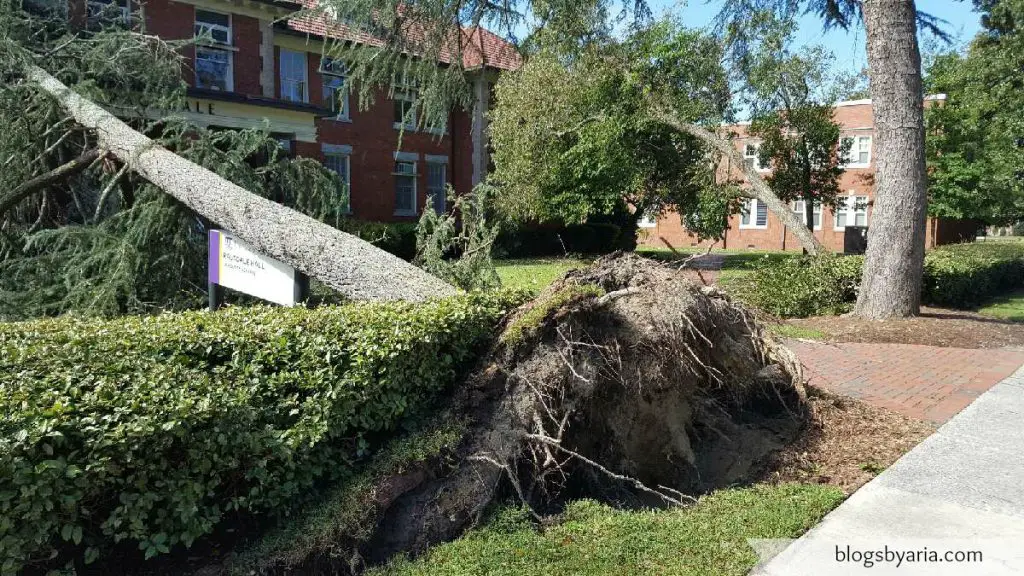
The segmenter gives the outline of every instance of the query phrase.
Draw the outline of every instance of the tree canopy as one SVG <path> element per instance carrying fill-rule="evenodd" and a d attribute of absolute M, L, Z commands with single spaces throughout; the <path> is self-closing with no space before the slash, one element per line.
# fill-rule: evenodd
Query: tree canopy
<path fill-rule="evenodd" d="M 1024 3 L 1019 0 L 1001 0 L 976 3 L 982 14 L 982 30 L 970 43 L 965 53 L 954 51 L 936 57 L 927 72 L 926 84 L 930 92 L 946 94 L 946 100 L 928 109 L 929 213 L 935 216 L 958 218 L 977 218 L 993 224 L 1008 224 L 1024 218 L 1024 135 L 1024 25 Z"/>

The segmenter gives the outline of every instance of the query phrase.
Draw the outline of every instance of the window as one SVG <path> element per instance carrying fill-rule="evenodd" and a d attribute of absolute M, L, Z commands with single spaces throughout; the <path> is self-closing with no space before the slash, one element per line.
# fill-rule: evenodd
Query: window
<path fill-rule="evenodd" d="M 415 107 L 416 93 L 413 91 L 396 91 L 394 95 L 394 128 L 415 129 L 417 124 L 416 111 Z"/>
<path fill-rule="evenodd" d="M 416 162 L 404 161 L 396 161 L 394 170 L 395 184 L 395 215 L 416 215 Z"/>
<path fill-rule="evenodd" d="M 195 13 L 194 34 L 200 40 L 195 49 L 196 87 L 227 92 L 233 91 L 233 53 L 225 47 L 230 46 L 232 36 L 230 15 L 197 9 Z"/>
<path fill-rule="evenodd" d="M 857 226 L 866 227 L 868 223 L 868 216 L 867 212 L 868 204 L 868 196 L 854 196 L 852 195 L 845 198 L 840 198 L 836 208 L 834 227 L 835 230 L 840 231 L 844 230 L 846 226 Z"/>
<path fill-rule="evenodd" d="M 767 228 L 767 205 L 755 199 L 747 199 L 744 203 L 741 213 L 740 228 Z"/>
<path fill-rule="evenodd" d="M 759 171 L 764 171 L 768 169 L 768 167 L 761 164 L 760 157 L 760 144 L 752 143 L 748 143 L 744 145 L 744 159 L 748 166 Z"/>
<path fill-rule="evenodd" d="M 129 4 L 129 0 L 88 0 L 86 4 L 86 11 L 87 19 L 90 24 L 94 23 L 119 21 L 128 22 L 131 16 Z"/>
<path fill-rule="evenodd" d="M 843 160 L 846 167 L 867 167 L 870 165 L 872 140 L 872 136 L 860 136 L 858 137 L 844 137 L 841 142 L 843 147 L 847 148 Z"/>
<path fill-rule="evenodd" d="M 446 167 L 445 163 L 428 161 L 427 166 L 427 192 L 429 200 L 434 210 L 438 214 L 444 214 L 446 211 L 446 193 L 447 195 Z"/>
<path fill-rule="evenodd" d="M 321 59 L 320 71 L 322 79 L 322 94 L 324 105 L 334 113 L 336 118 L 348 120 L 349 116 L 349 95 L 346 83 L 346 67 L 344 63 L 338 60 L 325 57 Z"/>
<path fill-rule="evenodd" d="M 281 98 L 286 101 L 301 102 L 308 102 L 306 53 L 280 49 L 280 74 Z"/>
<path fill-rule="evenodd" d="M 351 191 L 350 154 L 341 152 L 329 151 L 324 154 L 324 165 L 330 170 L 336 173 L 341 181 L 343 186 L 341 193 L 344 205 L 343 211 L 348 214 L 351 210 Z"/>
<path fill-rule="evenodd" d="M 214 44 L 225 45 L 231 45 L 232 37 L 230 15 L 199 9 L 197 9 L 195 14 L 194 35 Z"/>
<path fill-rule="evenodd" d="M 791 202 L 791 207 L 794 214 L 798 217 L 800 221 L 806 223 L 806 205 L 804 200 L 799 200 Z M 815 203 L 813 209 L 813 230 L 822 230 L 822 205 L 819 203 Z"/>

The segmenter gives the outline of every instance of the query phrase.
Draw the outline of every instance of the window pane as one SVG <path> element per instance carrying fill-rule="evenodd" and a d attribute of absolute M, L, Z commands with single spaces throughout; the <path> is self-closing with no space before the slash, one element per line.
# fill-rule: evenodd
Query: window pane
<path fill-rule="evenodd" d="M 306 88 L 306 54 L 302 52 L 297 52 L 281 49 L 280 55 L 281 95 L 282 99 L 291 101 L 304 102 L 308 101 L 308 96 Z"/>
<path fill-rule="evenodd" d="M 741 209 L 741 225 L 745 226 L 750 224 L 750 218 L 752 210 L 751 204 L 752 200 L 748 199 L 745 200 Z"/>
<path fill-rule="evenodd" d="M 767 223 L 767 206 L 762 202 L 758 201 L 756 205 L 756 226 L 765 226 Z"/>
<path fill-rule="evenodd" d="M 395 175 L 396 190 L 395 207 L 396 212 L 415 213 L 415 182 L 414 177 Z"/>
<path fill-rule="evenodd" d="M 231 52 L 202 47 L 197 47 L 195 65 L 197 87 L 227 91 L 231 90 L 229 79 Z"/>
<path fill-rule="evenodd" d="M 210 36 L 214 42 L 225 44 L 230 44 L 230 15 L 196 9 L 194 33 L 197 36 Z"/>
<path fill-rule="evenodd" d="M 347 116 L 347 104 L 348 98 L 344 78 L 336 76 L 323 75 L 323 100 L 326 107 L 340 116 Z"/>

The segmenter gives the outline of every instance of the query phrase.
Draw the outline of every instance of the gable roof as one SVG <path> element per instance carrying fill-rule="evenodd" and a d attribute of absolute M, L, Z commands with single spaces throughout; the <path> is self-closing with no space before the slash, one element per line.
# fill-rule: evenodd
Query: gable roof
<path fill-rule="evenodd" d="M 494 33 L 479 26 L 473 26 L 461 29 L 462 39 L 462 64 L 465 69 L 489 68 L 501 70 L 516 70 L 522 65 L 522 57 L 512 44 Z M 384 41 L 370 33 L 357 29 L 324 13 L 305 13 L 289 19 L 285 22 L 285 29 L 298 33 L 328 39 L 354 42 L 372 46 L 384 46 Z M 441 60 L 446 63 L 451 63 L 456 56 L 449 50 L 443 50 Z M 301 0 L 304 8 L 309 10 L 316 9 L 318 0 Z"/>

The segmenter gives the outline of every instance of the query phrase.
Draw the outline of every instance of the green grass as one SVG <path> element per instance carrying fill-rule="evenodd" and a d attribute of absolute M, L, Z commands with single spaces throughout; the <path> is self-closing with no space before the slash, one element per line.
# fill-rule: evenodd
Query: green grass
<path fill-rule="evenodd" d="M 497 271 L 503 285 L 512 288 L 522 288 L 536 290 L 541 290 L 570 269 L 583 267 L 589 264 L 589 260 L 565 257 L 567 258 L 542 258 L 507 260 L 495 261 Z"/>
<path fill-rule="evenodd" d="M 415 561 L 401 559 L 369 573 L 374 576 L 454 576 L 458 575 L 521 576 L 565 576 L 587 574 L 634 576 L 659 575 L 715 576 L 744 575 L 757 563 L 757 557 L 747 543 L 747 538 L 792 538 L 802 534 L 844 498 L 840 489 L 821 485 L 788 484 L 723 490 L 702 498 L 698 504 L 689 508 L 658 511 L 619 511 L 591 501 L 572 502 L 560 523 L 538 531 L 523 510 L 509 507 L 498 512 L 487 525 L 472 531 L 459 540 L 432 549 Z"/>
<path fill-rule="evenodd" d="M 777 336 L 788 338 L 819 340 L 825 340 L 826 334 L 820 330 L 787 324 L 774 324 L 769 326 L 769 330 Z"/>
<path fill-rule="evenodd" d="M 996 299 L 989 304 L 979 309 L 979 314 L 1012 321 L 1024 321 L 1024 289 Z"/>

